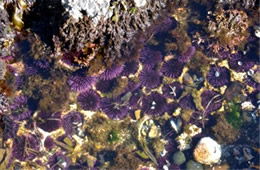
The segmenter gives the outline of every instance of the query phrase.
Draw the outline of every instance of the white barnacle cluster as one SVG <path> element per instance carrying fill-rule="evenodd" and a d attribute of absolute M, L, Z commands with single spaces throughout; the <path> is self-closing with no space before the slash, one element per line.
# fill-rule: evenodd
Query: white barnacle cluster
<path fill-rule="evenodd" d="M 84 13 L 89 17 L 91 18 L 94 25 L 97 25 L 101 19 L 102 17 L 105 20 L 113 16 L 113 11 L 109 9 L 110 5 L 110 0 L 62 0 L 62 4 L 71 17 L 73 17 L 77 22 L 78 20 L 78 19 L 83 17 L 83 13 Z"/>

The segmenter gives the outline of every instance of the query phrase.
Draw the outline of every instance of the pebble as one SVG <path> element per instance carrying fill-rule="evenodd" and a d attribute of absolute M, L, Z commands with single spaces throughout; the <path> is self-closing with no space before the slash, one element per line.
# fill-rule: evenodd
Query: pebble
<path fill-rule="evenodd" d="M 198 162 L 202 164 L 209 165 L 219 162 L 221 157 L 221 146 L 215 141 L 212 138 L 208 137 L 203 137 L 196 146 L 193 152 L 194 159 Z"/>
<path fill-rule="evenodd" d="M 189 160 L 186 165 L 186 169 L 189 170 L 203 170 L 203 166 L 200 164 L 192 160 Z"/>
<path fill-rule="evenodd" d="M 179 165 L 183 164 L 186 160 L 185 156 L 183 152 L 179 151 L 179 152 L 174 153 L 173 158 L 173 162 L 178 165 Z"/>

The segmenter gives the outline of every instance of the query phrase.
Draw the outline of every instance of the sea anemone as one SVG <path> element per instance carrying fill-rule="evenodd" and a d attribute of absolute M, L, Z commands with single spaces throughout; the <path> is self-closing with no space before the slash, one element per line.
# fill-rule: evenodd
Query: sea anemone
<path fill-rule="evenodd" d="M 51 132 L 55 130 L 56 130 L 61 127 L 61 122 L 60 117 L 61 119 L 61 113 L 59 112 L 54 113 L 50 114 L 51 113 L 40 112 L 38 115 L 36 125 L 37 123 L 37 126 L 41 128 L 43 130 L 47 132 Z"/>
<path fill-rule="evenodd" d="M 72 91 L 76 91 L 79 92 L 89 89 L 94 82 L 95 82 L 96 78 L 94 77 L 89 76 L 85 76 L 73 75 L 75 76 L 70 76 L 67 81 L 67 83 L 70 87 Z"/>
<path fill-rule="evenodd" d="M 154 51 L 147 47 L 146 47 L 142 50 L 140 59 L 141 63 L 145 66 L 143 67 L 154 68 L 155 65 L 162 61 L 162 57 L 163 57 L 160 51 Z"/>
<path fill-rule="evenodd" d="M 165 98 L 163 96 L 156 92 L 152 92 L 151 94 L 143 98 L 142 103 L 141 109 L 143 113 L 146 113 L 152 115 L 160 115 L 164 112 L 166 108 L 165 108 L 167 103 Z"/>
<path fill-rule="evenodd" d="M 100 97 L 98 93 L 90 89 L 90 90 L 80 93 L 78 97 L 77 98 L 78 103 L 83 110 L 88 110 L 95 111 L 99 108 L 100 104 Z"/>
<path fill-rule="evenodd" d="M 190 59 L 195 53 L 196 52 L 196 48 L 193 46 L 189 46 L 191 47 L 188 47 L 187 51 L 185 53 L 178 57 L 178 61 L 185 63 L 187 63 Z"/>
<path fill-rule="evenodd" d="M 179 103 L 180 107 L 183 109 L 188 109 L 195 110 L 196 108 L 195 104 L 193 100 L 193 98 L 191 94 L 187 94 L 189 95 L 186 95 L 180 98 Z"/>
<path fill-rule="evenodd" d="M 23 136 L 16 136 L 18 137 L 14 139 L 14 142 L 12 148 L 12 157 L 13 157 L 21 161 L 25 161 L 34 159 L 39 151 L 40 148 L 39 141 L 36 136 L 30 135 L 24 136 L 26 135 L 21 135 Z"/>
<path fill-rule="evenodd" d="M 144 69 L 140 72 L 139 76 L 139 80 L 141 84 L 141 85 L 145 86 L 149 88 L 155 88 L 159 86 L 161 81 L 160 73 L 152 69 L 146 68 L 142 68 Z"/>
<path fill-rule="evenodd" d="M 126 62 L 123 70 L 121 73 L 122 76 L 128 76 L 128 75 L 136 73 L 136 71 L 137 71 L 139 66 L 138 63 L 139 62 L 133 61 L 129 61 L 131 62 Z"/>
<path fill-rule="evenodd" d="M 120 99 L 116 98 L 117 99 L 109 98 L 102 98 L 101 103 L 101 108 L 104 113 L 111 119 L 122 119 L 127 115 L 127 111 L 128 111 L 126 106 Z"/>
<path fill-rule="evenodd" d="M 107 68 L 104 72 L 100 74 L 99 79 L 104 80 L 110 80 L 114 78 L 118 77 L 123 70 L 124 69 L 124 65 L 120 65 L 114 64 L 109 68 Z"/>
<path fill-rule="evenodd" d="M 181 84 L 177 82 L 173 82 L 175 83 L 168 84 L 163 86 L 162 91 L 163 91 L 163 95 L 166 97 L 173 99 L 178 99 L 181 95 L 183 91 L 183 88 Z"/>
<path fill-rule="evenodd" d="M 114 79 L 108 80 L 99 80 L 96 84 L 96 89 L 103 93 L 107 93 L 112 92 L 114 88 L 118 85 L 117 79 L 115 77 Z"/>
<path fill-rule="evenodd" d="M 212 66 L 211 66 L 210 70 L 207 75 L 207 79 L 208 81 L 212 86 L 217 88 L 222 86 L 225 85 L 229 84 L 230 80 L 230 73 L 228 69 L 224 67 Z"/>
<path fill-rule="evenodd" d="M 252 61 L 246 56 L 241 56 L 243 55 L 236 53 L 238 54 L 231 54 L 231 55 L 228 61 L 229 65 L 229 67 L 233 70 L 237 72 L 246 72 L 253 67 L 255 63 Z"/>
<path fill-rule="evenodd" d="M 55 145 L 53 138 L 51 136 L 47 136 L 45 140 L 44 141 L 44 147 L 49 150 L 51 150 Z"/>
<path fill-rule="evenodd" d="M 67 169 L 69 166 L 69 161 L 67 157 L 62 153 L 61 152 L 57 152 L 49 158 L 48 164 L 47 166 L 49 170 L 63 169 Z"/>
<path fill-rule="evenodd" d="M 82 124 L 84 119 L 82 114 L 79 112 L 73 111 L 71 112 L 70 112 L 66 115 L 63 117 L 62 122 L 63 129 L 64 129 L 67 135 L 71 135 L 76 132 L 76 128 Z"/>
<path fill-rule="evenodd" d="M 163 63 L 162 69 L 161 69 L 164 75 L 171 78 L 176 78 L 180 76 L 183 70 L 184 64 L 185 63 L 180 62 L 176 59 L 172 59 L 168 61 Z"/>
<path fill-rule="evenodd" d="M 220 94 L 218 94 L 218 93 L 214 91 L 206 90 L 207 91 L 203 91 L 201 95 L 201 103 L 205 110 L 205 112 L 210 113 L 219 109 L 222 105 L 222 100 Z"/>

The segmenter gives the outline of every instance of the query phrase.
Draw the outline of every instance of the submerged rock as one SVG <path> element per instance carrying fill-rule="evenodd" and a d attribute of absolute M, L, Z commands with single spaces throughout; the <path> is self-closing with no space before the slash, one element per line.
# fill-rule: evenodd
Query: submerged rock
<path fill-rule="evenodd" d="M 183 164 L 186 160 L 185 156 L 183 152 L 179 151 L 179 152 L 174 153 L 173 158 L 173 162 L 178 165 L 179 165 Z"/>
<path fill-rule="evenodd" d="M 187 170 L 203 170 L 203 169 L 202 165 L 192 160 L 191 160 L 187 162 L 186 167 Z"/>
<path fill-rule="evenodd" d="M 221 146 L 215 141 L 211 138 L 209 137 L 205 137 L 201 139 L 195 148 L 193 152 L 194 159 L 198 162 L 202 164 L 210 165 L 215 163 L 219 162 L 221 155 Z"/>

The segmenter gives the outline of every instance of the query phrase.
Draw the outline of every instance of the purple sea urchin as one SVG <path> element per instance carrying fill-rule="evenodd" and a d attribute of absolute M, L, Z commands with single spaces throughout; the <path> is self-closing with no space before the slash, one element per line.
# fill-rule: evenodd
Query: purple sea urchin
<path fill-rule="evenodd" d="M 47 136 L 44 142 L 44 147 L 49 150 L 51 150 L 55 145 L 53 138 L 51 136 Z"/>
<path fill-rule="evenodd" d="M 103 93 L 107 93 L 112 92 L 116 85 L 117 87 L 118 83 L 116 78 L 115 77 L 114 79 L 108 80 L 99 80 L 96 84 L 96 89 Z"/>
<path fill-rule="evenodd" d="M 184 64 L 185 63 L 180 62 L 176 59 L 172 59 L 164 63 L 163 64 L 162 69 L 161 69 L 164 75 L 171 78 L 176 78 L 180 76 L 183 70 Z"/>
<path fill-rule="evenodd" d="M 146 113 L 152 115 L 161 115 L 165 110 L 166 104 L 167 104 L 166 100 L 163 96 L 156 92 L 152 92 L 151 94 L 143 98 L 142 102 L 142 106 L 141 109 L 143 113 Z"/>
<path fill-rule="evenodd" d="M 187 94 L 189 95 L 186 95 L 180 98 L 179 103 L 180 107 L 183 109 L 188 109 L 195 110 L 196 108 L 195 104 L 193 100 L 193 98 L 191 94 Z"/>
<path fill-rule="evenodd" d="M 155 65 L 162 61 L 162 57 L 163 57 L 161 53 L 162 52 L 156 51 L 154 51 L 147 47 L 143 48 L 140 59 L 141 63 L 145 66 L 143 67 L 154 68 Z"/>
<path fill-rule="evenodd" d="M 154 70 L 147 68 L 142 68 L 144 69 L 140 72 L 139 76 L 139 80 L 141 84 L 141 85 L 145 86 L 149 88 L 155 88 L 159 86 L 160 84 L 161 79 L 160 74 L 160 73 Z"/>
<path fill-rule="evenodd" d="M 108 68 L 102 73 L 101 74 L 99 77 L 101 80 L 110 80 L 119 76 L 122 71 L 123 71 L 124 65 L 120 65 L 114 64 L 109 68 Z"/>
<path fill-rule="evenodd" d="M 38 114 L 38 118 L 36 123 L 38 127 L 39 127 L 45 131 L 47 132 L 51 132 L 55 130 L 56 130 L 61 127 L 61 122 L 60 117 L 61 119 L 61 113 L 59 112 L 54 113 L 50 114 L 50 113 L 41 112 Z"/>
<path fill-rule="evenodd" d="M 27 103 L 27 97 L 22 95 L 15 97 L 13 102 L 10 106 L 10 109 L 13 111 L 19 108 L 24 107 Z"/>
<path fill-rule="evenodd" d="M 88 110 L 95 111 L 99 108 L 100 104 L 100 97 L 98 93 L 90 89 L 90 90 L 80 93 L 78 97 L 77 98 L 78 103 L 83 110 Z"/>
<path fill-rule="evenodd" d="M 207 75 L 207 79 L 209 83 L 213 86 L 217 88 L 222 86 L 225 85 L 229 84 L 230 80 L 230 74 L 228 69 L 224 67 L 212 66 L 211 66 L 210 70 Z"/>
<path fill-rule="evenodd" d="M 123 76 L 127 76 L 131 74 L 134 74 L 138 69 L 138 65 L 139 67 L 138 62 L 134 61 L 129 61 L 131 62 L 126 62 L 123 70 L 121 74 Z"/>
<path fill-rule="evenodd" d="M 231 54 L 231 55 L 228 61 L 229 65 L 231 69 L 236 71 L 237 72 L 246 72 L 251 68 L 254 66 L 254 62 L 250 60 L 250 59 L 246 57 L 248 56 L 243 56 L 240 54 Z"/>
<path fill-rule="evenodd" d="M 77 112 L 73 111 L 69 113 L 63 117 L 62 122 L 63 129 L 64 129 L 67 135 L 71 135 L 76 132 L 76 128 L 82 123 L 84 119 L 82 114 L 79 112 Z"/>
<path fill-rule="evenodd" d="M 210 113 L 219 109 L 222 105 L 222 100 L 220 94 L 218 94 L 218 93 L 214 91 L 206 90 L 207 91 L 203 91 L 201 95 L 201 103 L 205 110 L 205 112 Z"/>
<path fill-rule="evenodd" d="M 74 75 L 76 76 L 72 76 L 68 78 L 67 83 L 70 87 L 72 91 L 76 91 L 79 92 L 89 89 L 93 83 L 94 83 L 96 79 L 95 77 L 88 76 L 84 76 Z"/>
<path fill-rule="evenodd" d="M 12 157 L 13 157 L 21 161 L 31 160 L 36 157 L 36 156 L 39 151 L 40 146 L 39 143 L 38 138 L 37 140 L 36 136 L 30 135 L 24 136 L 26 135 L 22 135 L 22 136 L 15 138 L 14 141 L 12 149 Z"/>
<path fill-rule="evenodd" d="M 128 112 L 127 108 L 124 103 L 121 103 L 123 102 L 119 100 L 121 99 L 114 99 L 106 98 L 102 98 L 101 103 L 101 108 L 104 113 L 111 119 L 123 119 L 127 114 L 127 110 Z"/>

